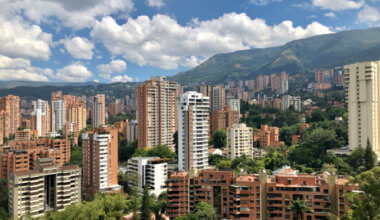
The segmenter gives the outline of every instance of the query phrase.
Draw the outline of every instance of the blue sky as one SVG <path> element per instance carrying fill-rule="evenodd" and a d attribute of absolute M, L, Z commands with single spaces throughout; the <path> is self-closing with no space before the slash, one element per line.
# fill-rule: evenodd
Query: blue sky
<path fill-rule="evenodd" d="M 154 75 L 172 75 L 196 66 L 214 54 L 252 48 L 262 48 L 281 45 L 295 39 L 353 29 L 362 29 L 378 26 L 380 22 L 380 0 L 200 0 L 17 0 L 0 0 L 0 63 L 0 80 L 63 81 L 75 82 L 92 81 L 102 82 L 135 81 L 143 81 Z"/>

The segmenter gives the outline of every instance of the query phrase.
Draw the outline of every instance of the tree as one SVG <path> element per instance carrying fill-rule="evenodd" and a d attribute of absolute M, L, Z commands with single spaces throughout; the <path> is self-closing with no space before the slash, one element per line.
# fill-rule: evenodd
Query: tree
<path fill-rule="evenodd" d="M 6 186 L 7 182 L 6 179 L 0 179 L 0 217 L 3 216 L 8 216 L 8 191 Z M 5 218 L 0 218 L 0 219 L 4 219 Z M 5 219 L 7 219 L 6 217 Z"/>
<path fill-rule="evenodd" d="M 220 170 L 230 170 L 231 168 L 231 164 L 233 163 L 229 160 L 221 160 L 216 166 L 217 169 Z"/>
<path fill-rule="evenodd" d="M 168 198 L 167 196 L 167 192 L 162 192 L 157 199 L 154 196 L 153 200 L 154 200 L 152 205 L 152 209 L 155 215 L 155 219 L 157 220 L 161 220 L 162 219 L 161 215 L 165 210 Z"/>
<path fill-rule="evenodd" d="M 217 218 L 215 209 L 210 205 L 208 203 L 202 202 L 200 202 L 196 205 L 195 210 L 195 216 L 200 220 L 216 220 Z"/>
<path fill-rule="evenodd" d="M 151 201 L 148 190 L 147 186 L 145 186 L 142 199 L 141 214 L 141 219 L 144 220 L 149 220 L 151 216 L 151 205 L 152 207 Z"/>
<path fill-rule="evenodd" d="M 178 155 L 178 131 L 176 131 L 173 135 L 173 141 L 176 155 Z"/>
<path fill-rule="evenodd" d="M 364 155 L 365 166 L 366 170 L 370 170 L 371 169 L 375 166 L 376 156 L 374 152 L 372 150 L 371 144 L 368 138 L 367 140 L 367 144 Z"/>
<path fill-rule="evenodd" d="M 221 129 L 217 129 L 214 134 L 213 139 L 213 143 L 215 148 L 222 148 L 226 146 L 226 131 Z"/>
<path fill-rule="evenodd" d="M 71 146 L 71 150 L 70 163 L 69 164 L 73 165 L 77 165 L 82 166 L 83 162 L 83 148 L 76 145 L 72 147 Z"/>
<path fill-rule="evenodd" d="M 289 207 L 289 210 L 292 211 L 293 215 L 293 218 L 296 220 L 302 220 L 303 218 L 304 213 L 312 213 L 313 211 L 309 206 L 308 208 L 307 201 L 303 200 L 299 199 L 301 198 L 296 198 L 298 199 L 292 201 L 292 206 Z"/>
<path fill-rule="evenodd" d="M 359 193 L 355 192 L 351 193 L 345 193 L 345 198 L 349 201 L 349 205 L 350 209 L 345 217 L 348 219 L 361 219 L 365 220 L 380 219 L 380 167 L 376 167 L 368 171 L 363 172 L 357 176 L 352 180 L 350 182 L 355 184 L 359 184 L 359 189 L 364 193 Z"/>

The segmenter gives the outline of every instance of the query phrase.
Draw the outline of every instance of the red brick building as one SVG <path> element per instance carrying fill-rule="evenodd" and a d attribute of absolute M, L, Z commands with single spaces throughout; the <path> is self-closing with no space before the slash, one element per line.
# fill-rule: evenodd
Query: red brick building
<path fill-rule="evenodd" d="M 225 130 L 229 127 L 230 127 L 234 124 L 238 124 L 239 122 L 239 113 L 236 109 L 236 111 L 232 110 L 231 109 L 230 107 L 226 107 L 222 110 L 215 110 L 211 112 L 211 134 L 214 134 L 217 129 L 221 129 Z"/>

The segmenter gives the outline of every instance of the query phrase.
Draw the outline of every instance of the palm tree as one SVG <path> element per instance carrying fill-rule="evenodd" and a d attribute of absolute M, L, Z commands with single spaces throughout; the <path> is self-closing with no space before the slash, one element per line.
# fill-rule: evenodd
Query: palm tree
<path fill-rule="evenodd" d="M 302 220 L 303 218 L 303 214 L 306 213 L 313 213 L 313 210 L 307 205 L 307 201 L 297 198 L 297 199 L 292 201 L 292 203 L 293 205 L 289 207 L 289 211 L 290 209 L 293 213 L 293 218 L 296 220 Z"/>

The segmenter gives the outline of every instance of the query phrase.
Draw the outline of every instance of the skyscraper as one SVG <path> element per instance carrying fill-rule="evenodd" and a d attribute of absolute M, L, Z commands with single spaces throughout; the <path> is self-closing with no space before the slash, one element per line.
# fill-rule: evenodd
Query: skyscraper
<path fill-rule="evenodd" d="M 101 127 L 82 134 L 83 150 L 83 185 L 89 194 L 93 195 L 97 192 L 111 193 L 116 192 L 120 192 L 121 188 L 118 184 L 118 130 L 112 127 Z"/>
<path fill-rule="evenodd" d="M 222 86 L 218 85 L 219 86 L 215 86 L 212 88 L 211 99 L 211 110 L 223 110 L 226 102 L 225 97 L 225 90 Z"/>
<path fill-rule="evenodd" d="M 103 94 L 97 94 L 97 95 L 92 97 L 92 103 L 91 112 L 92 116 L 91 117 L 92 121 L 92 125 L 95 127 L 97 127 L 106 123 L 105 118 L 106 113 L 105 106 L 105 95 Z"/>
<path fill-rule="evenodd" d="M 57 100 L 52 102 L 52 132 L 57 132 L 60 130 L 64 129 L 64 126 L 66 122 L 65 105 L 64 101 L 62 100 Z"/>
<path fill-rule="evenodd" d="M 380 129 L 380 121 L 379 114 L 380 108 L 379 104 L 380 88 L 380 61 L 375 61 L 373 62 L 366 62 L 350 64 L 344 67 L 348 109 L 348 126 L 349 148 L 353 149 L 359 146 L 365 148 L 367 144 L 367 140 L 369 140 L 373 150 L 380 159 L 380 141 L 379 137 Z"/>
<path fill-rule="evenodd" d="M 152 77 L 150 80 L 146 81 L 144 85 L 140 85 L 138 88 L 138 146 L 152 148 L 161 145 L 166 145 L 170 147 L 174 147 L 173 139 L 173 135 L 177 129 L 177 92 L 178 86 L 177 82 L 166 81 L 164 77 Z"/>
<path fill-rule="evenodd" d="M 81 105 L 71 105 L 73 106 L 68 106 L 67 113 L 67 121 L 69 122 L 76 123 L 78 126 L 78 130 L 81 130 L 86 127 L 87 111 L 85 107 Z"/>
<path fill-rule="evenodd" d="M 38 132 L 38 136 L 45 136 L 47 131 L 48 133 L 50 130 L 50 108 L 48 102 L 40 99 L 37 100 L 32 102 L 31 125 L 31 129 L 33 130 L 37 130 Z"/>
<path fill-rule="evenodd" d="M 179 97 L 178 110 L 178 126 L 179 124 L 178 133 L 178 167 L 180 171 L 188 171 L 194 169 L 204 169 L 208 167 L 208 141 L 209 119 L 209 114 L 210 104 L 209 97 L 206 97 L 199 93 L 191 91 L 183 94 Z"/>
<path fill-rule="evenodd" d="M 0 110 L 2 110 L 6 111 L 9 116 L 8 121 L 7 127 L 6 127 L 2 129 L 7 129 L 2 133 L 6 134 L 5 137 L 8 137 L 10 133 L 14 133 L 20 126 L 21 122 L 20 111 L 20 97 L 18 96 L 9 95 L 5 97 L 0 97 Z"/>

